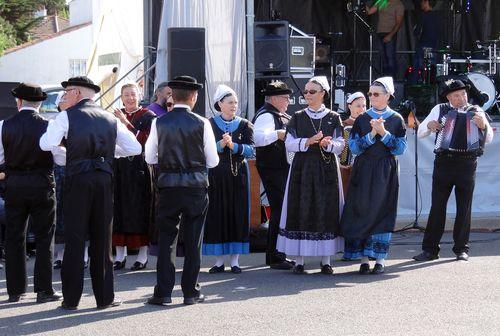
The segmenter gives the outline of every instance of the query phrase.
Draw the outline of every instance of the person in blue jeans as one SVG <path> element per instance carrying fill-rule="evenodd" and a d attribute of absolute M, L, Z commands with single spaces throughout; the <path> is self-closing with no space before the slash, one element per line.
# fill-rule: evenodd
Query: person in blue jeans
<path fill-rule="evenodd" d="M 372 15 L 378 12 L 377 36 L 379 40 L 379 52 L 382 58 L 383 74 L 391 76 L 396 80 L 398 71 L 396 56 L 397 38 L 397 34 L 403 22 L 404 16 L 404 6 L 400 0 L 377 0 L 373 2 L 371 7 L 367 5 L 366 9 L 367 15 Z"/>

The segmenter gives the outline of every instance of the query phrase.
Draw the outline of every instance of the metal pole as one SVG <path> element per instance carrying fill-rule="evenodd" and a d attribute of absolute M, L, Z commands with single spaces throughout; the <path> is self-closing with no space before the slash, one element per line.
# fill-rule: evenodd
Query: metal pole
<path fill-rule="evenodd" d="M 371 30 L 370 33 L 369 38 L 370 42 L 369 61 L 369 86 L 370 86 L 372 82 L 372 78 L 373 58 L 373 33 Z"/>
<path fill-rule="evenodd" d="M 255 114 L 255 70 L 254 47 L 254 21 L 255 17 L 254 10 L 254 0 L 246 0 L 247 36 L 246 46 L 247 48 L 247 88 L 248 92 L 247 99 L 247 114 L 246 116 L 248 120 L 252 120 Z"/>

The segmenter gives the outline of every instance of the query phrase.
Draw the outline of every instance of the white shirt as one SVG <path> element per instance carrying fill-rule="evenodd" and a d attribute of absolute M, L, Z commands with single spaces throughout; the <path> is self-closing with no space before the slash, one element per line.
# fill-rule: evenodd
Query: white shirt
<path fill-rule="evenodd" d="M 219 156 L 217 152 L 215 137 L 212 128 L 208 119 L 201 117 L 204 123 L 204 132 L 203 136 L 204 146 L 204 151 L 206 162 L 207 168 L 212 168 L 218 165 L 219 161 Z M 145 145 L 145 161 L 149 164 L 158 164 L 158 138 L 156 124 L 157 118 L 152 121 L 151 129 L 150 133 Z M 188 105 L 180 104 L 175 104 L 173 108 L 186 108 L 190 111 L 190 107 Z"/>
<path fill-rule="evenodd" d="M 255 119 L 254 130 L 254 141 L 255 147 L 263 147 L 273 143 L 278 140 L 278 134 L 275 128 L 274 116 L 270 113 L 263 113 Z"/>
<path fill-rule="evenodd" d="M 58 165 L 62 165 L 63 166 L 65 165 L 66 157 L 66 149 L 58 146 L 59 147 L 53 148 L 51 150 L 54 162 Z M 0 121 L 0 164 L 1 164 L 5 163 L 4 148 L 2 138 L 3 121 L 4 120 Z M 34 111 L 38 113 L 38 109 L 30 107 L 23 107 L 22 110 L 30 110 Z"/>
<path fill-rule="evenodd" d="M 49 123 L 47 130 L 42 136 L 39 143 L 41 149 L 45 151 L 50 151 L 59 146 L 63 138 L 68 138 L 69 122 L 66 111 L 61 111 L 56 118 Z M 142 150 L 141 144 L 138 142 L 133 133 L 128 130 L 126 126 L 117 119 L 117 135 L 115 149 L 115 158 L 137 155 L 141 154 Z"/>
<path fill-rule="evenodd" d="M 429 114 L 419 126 L 418 129 L 418 134 L 417 132 L 419 138 L 425 138 L 431 134 L 431 130 L 427 127 L 429 122 L 433 120 L 436 121 L 439 119 L 440 105 L 436 105 Z M 491 142 L 493 138 L 493 130 L 488 122 L 484 112 L 478 107 L 478 114 L 484 119 L 486 127 L 485 130 L 485 142 L 486 144 Z M 457 109 L 458 113 L 466 113 L 464 108 Z M 451 105 L 448 103 L 449 107 Z"/>

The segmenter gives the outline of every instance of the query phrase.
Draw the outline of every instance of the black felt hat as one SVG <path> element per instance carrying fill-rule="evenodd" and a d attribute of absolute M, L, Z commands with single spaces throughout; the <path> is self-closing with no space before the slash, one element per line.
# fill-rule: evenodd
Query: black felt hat
<path fill-rule="evenodd" d="M 441 96 L 446 97 L 449 93 L 460 90 L 469 90 L 471 85 L 465 84 L 461 80 L 449 79 L 444 82 L 442 87 Z"/>
<path fill-rule="evenodd" d="M 280 81 L 271 81 L 271 82 L 267 84 L 265 88 L 260 92 L 265 96 L 273 96 L 285 94 L 292 94 L 293 92 L 284 82 Z"/>
<path fill-rule="evenodd" d="M 35 84 L 27 83 L 20 83 L 18 86 L 11 90 L 12 95 L 17 98 L 28 101 L 36 102 L 39 101 L 43 101 L 47 98 L 47 94 L 43 91 L 41 87 Z"/>
<path fill-rule="evenodd" d="M 68 86 L 73 86 L 84 87 L 92 89 L 97 93 L 101 90 L 99 86 L 94 84 L 92 80 L 85 76 L 77 76 L 79 77 L 74 77 L 70 78 L 66 81 L 63 81 L 61 84 L 62 87 L 65 88 Z"/>
<path fill-rule="evenodd" d="M 176 77 L 172 80 L 168 82 L 168 86 L 173 89 L 178 89 L 195 91 L 199 90 L 203 88 L 203 84 L 197 82 L 196 78 L 189 76 L 184 75 L 182 76 L 178 76 Z"/>

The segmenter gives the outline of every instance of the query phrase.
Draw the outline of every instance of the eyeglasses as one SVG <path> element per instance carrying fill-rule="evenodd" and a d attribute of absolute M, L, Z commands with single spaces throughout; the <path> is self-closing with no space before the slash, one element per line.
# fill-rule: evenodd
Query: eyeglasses
<path fill-rule="evenodd" d="M 66 89 L 64 90 L 64 94 L 66 94 L 71 91 L 76 90 L 78 90 L 76 88 L 72 88 L 70 89 Z"/>
<path fill-rule="evenodd" d="M 373 97 L 378 97 L 384 94 L 382 93 L 375 92 L 371 93 L 373 92 L 369 92 L 367 93 L 368 97 L 375 96 Z"/>
<path fill-rule="evenodd" d="M 304 96 L 305 94 L 309 94 L 313 95 L 317 93 L 318 92 L 325 91 L 323 90 L 304 90 L 303 92 Z"/>
<path fill-rule="evenodd" d="M 277 97 L 288 101 L 290 98 L 289 96 L 277 96 Z"/>

